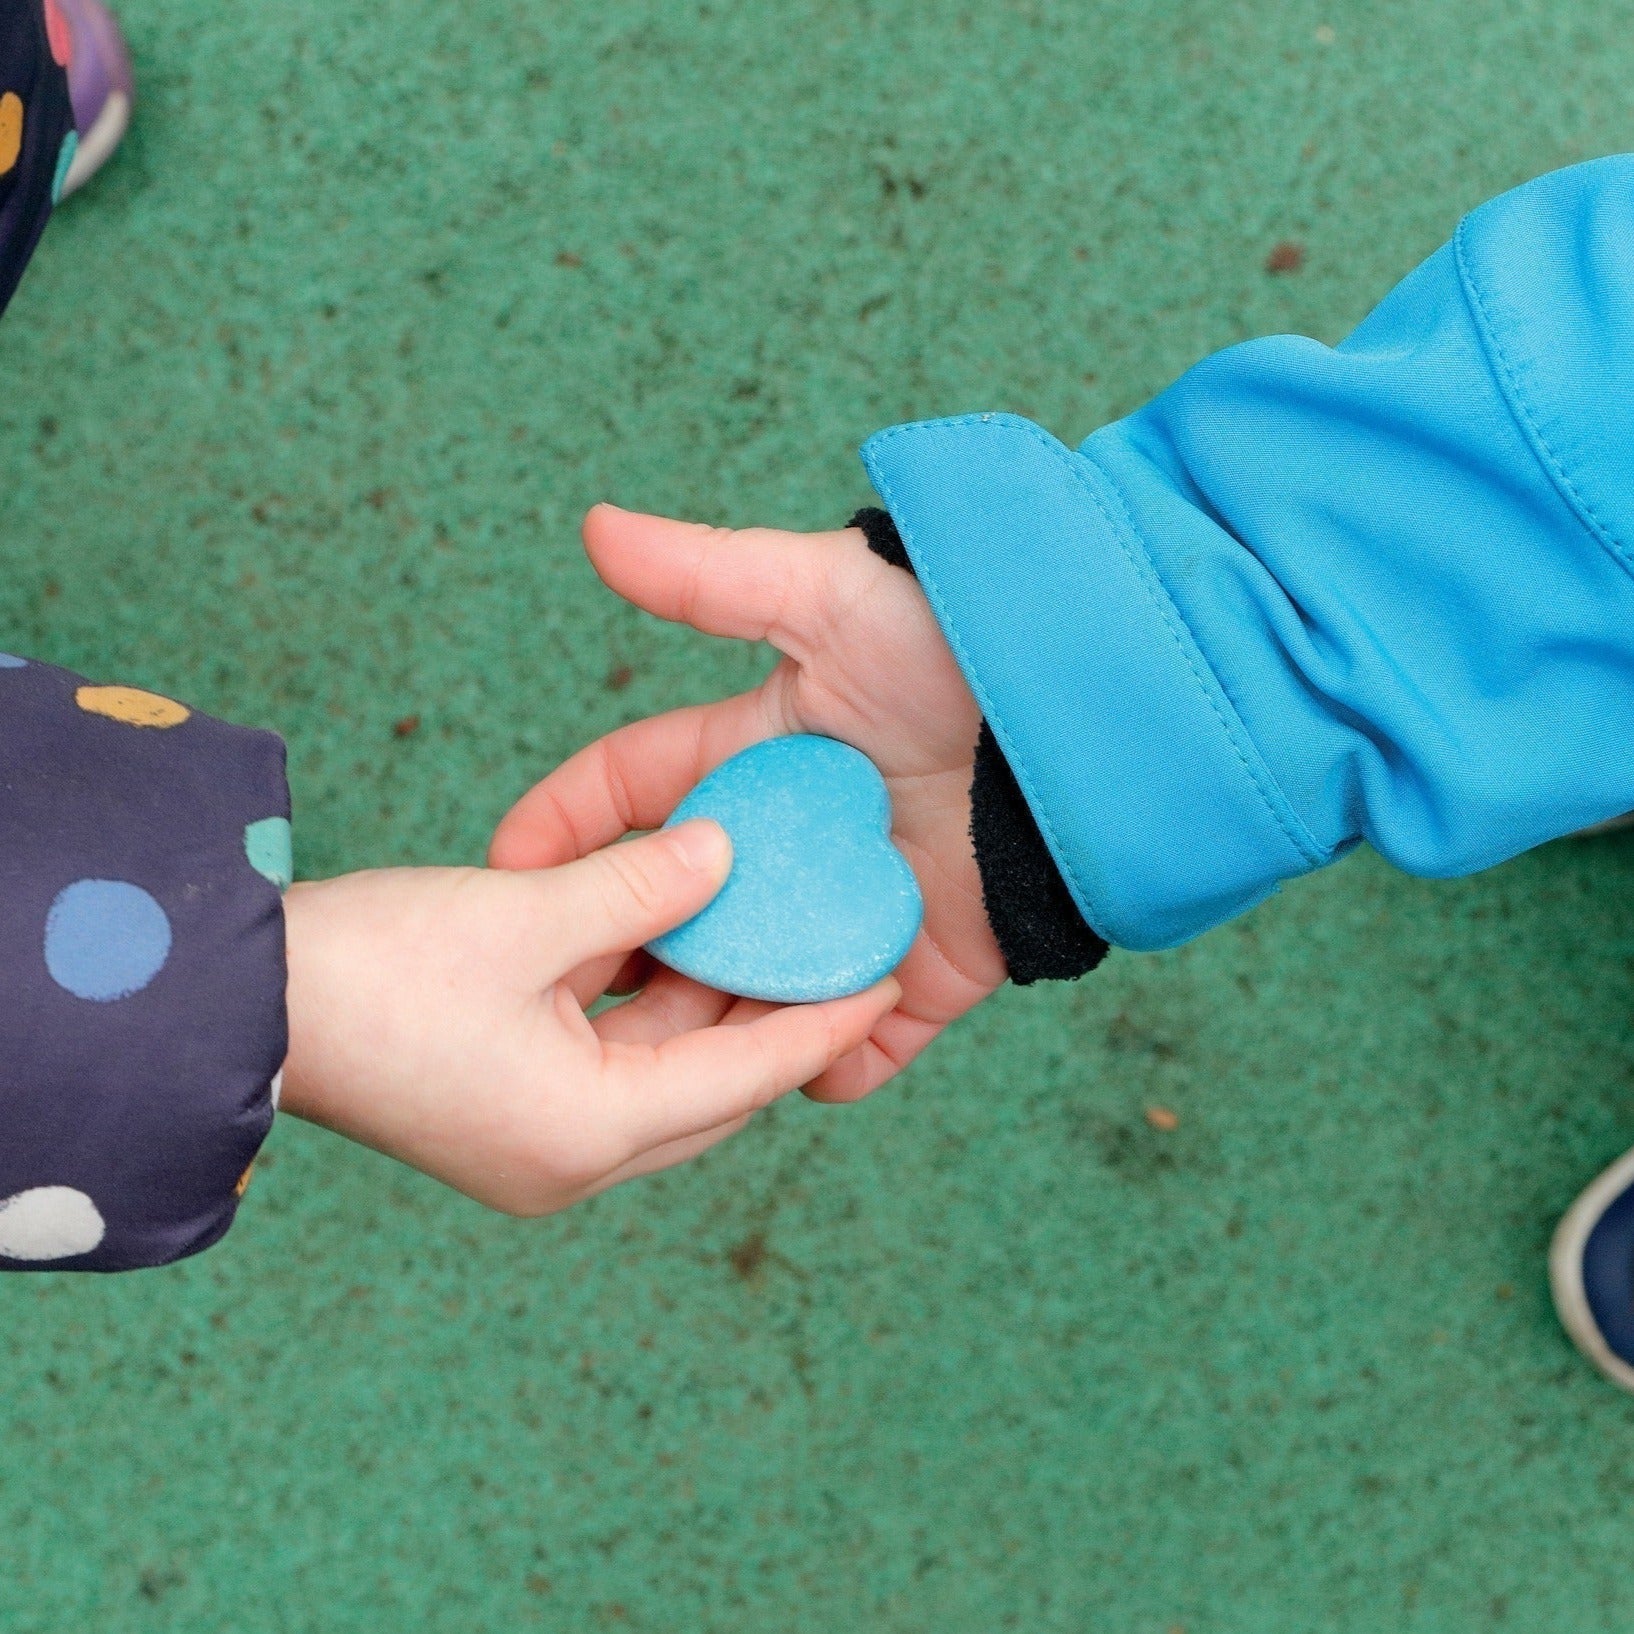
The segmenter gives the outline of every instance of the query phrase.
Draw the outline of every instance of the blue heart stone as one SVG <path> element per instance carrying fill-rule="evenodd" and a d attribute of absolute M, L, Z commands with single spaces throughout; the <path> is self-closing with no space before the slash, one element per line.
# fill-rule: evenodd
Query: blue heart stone
<path fill-rule="evenodd" d="M 733 843 L 733 869 L 718 896 L 694 918 L 649 944 L 648 950 L 667 966 L 721 991 L 778 1002 L 813 1002 L 863 991 L 894 969 L 906 954 L 921 924 L 923 904 L 914 873 L 890 839 L 890 802 L 883 778 L 863 753 L 829 738 L 796 735 L 763 741 L 726 761 L 689 793 L 665 826 L 700 816 L 720 822 Z"/>

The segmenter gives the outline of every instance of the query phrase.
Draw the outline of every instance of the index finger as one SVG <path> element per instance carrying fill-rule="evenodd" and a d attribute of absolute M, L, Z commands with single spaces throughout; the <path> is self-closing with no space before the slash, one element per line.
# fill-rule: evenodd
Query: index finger
<path fill-rule="evenodd" d="M 519 799 L 498 825 L 489 847 L 489 865 L 503 870 L 553 867 L 583 857 L 633 831 L 659 828 L 697 783 L 723 761 L 756 742 L 788 730 L 769 684 L 716 704 L 689 707 L 624 726 L 575 754 Z"/>

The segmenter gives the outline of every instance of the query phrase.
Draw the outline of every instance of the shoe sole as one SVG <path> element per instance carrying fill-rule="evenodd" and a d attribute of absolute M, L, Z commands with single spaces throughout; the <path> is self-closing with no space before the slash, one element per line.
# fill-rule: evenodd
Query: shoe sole
<path fill-rule="evenodd" d="M 1560 1323 L 1577 1348 L 1605 1377 L 1624 1390 L 1634 1394 L 1634 1367 L 1617 1356 L 1609 1347 L 1592 1315 L 1582 1277 L 1583 1251 L 1592 1230 L 1611 1202 L 1634 1183 L 1634 1149 L 1606 1169 L 1577 1199 L 1558 1223 L 1551 1243 L 1548 1264 L 1551 1293 Z"/>
<path fill-rule="evenodd" d="M 131 100 L 123 91 L 111 91 L 91 127 L 79 142 L 63 184 L 62 197 L 66 198 L 83 186 L 110 158 L 129 128 L 132 109 Z"/>

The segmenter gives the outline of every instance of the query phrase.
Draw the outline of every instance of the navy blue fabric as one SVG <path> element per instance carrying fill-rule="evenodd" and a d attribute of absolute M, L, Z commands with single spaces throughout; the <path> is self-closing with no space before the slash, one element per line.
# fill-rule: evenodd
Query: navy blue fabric
<path fill-rule="evenodd" d="M 248 1170 L 273 1117 L 271 1084 L 286 1054 L 284 943 L 278 856 L 287 846 L 288 796 L 281 743 L 273 735 L 229 727 L 147 694 L 91 689 L 65 671 L 0 655 L 0 1169 L 0 1269 L 117 1270 L 164 1263 L 208 1246 L 230 1227 Z M 76 137 L 65 72 L 53 58 L 40 0 L 0 0 L 0 307 L 11 299 L 48 217 Z"/>
<path fill-rule="evenodd" d="M 1408 872 L 1461 875 L 1634 806 L 1634 159 L 1618 156 L 1553 174 L 1482 206 L 1338 348 L 1286 335 L 1250 342 L 1205 360 L 1149 405 L 1070 450 L 1030 422 L 997 413 L 895 428 L 870 439 L 863 458 L 1080 911 L 1106 940 L 1138 950 L 1181 943 L 1366 840 Z"/>
<path fill-rule="evenodd" d="M 51 56 L 41 0 L 0 0 L 0 95 L 13 94 L 21 101 L 22 137 L 20 152 L 12 168 L 0 175 L 0 308 L 14 293 L 51 212 L 64 143 L 75 129 L 65 70 Z"/>
<path fill-rule="evenodd" d="M 80 678 L 49 665 L 0 664 L 0 1094 L 0 1267 L 114 1270 L 162 1263 L 208 1246 L 228 1228 L 236 1208 L 236 1190 L 274 1118 L 268 1087 L 287 1053 L 281 887 L 256 867 L 245 839 L 251 825 L 290 814 L 281 740 L 162 704 L 164 700 L 86 690 Z M 89 1198 L 105 1224 L 105 1236 L 91 1253 L 37 1262 L 8 1259 L 10 1200 L 39 1188 L 69 1187 Z M 155 923 L 168 927 L 164 943 L 154 941 Z M 132 724 L 145 715 L 175 724 Z"/>
<path fill-rule="evenodd" d="M 1586 1239 L 1582 1255 L 1582 1277 L 1587 1302 L 1596 1324 L 1611 1350 L 1623 1361 L 1634 1367 L 1634 1186 L 1624 1190 L 1605 1210 Z"/>
<path fill-rule="evenodd" d="M 117 1270 L 161 1264 L 209 1246 L 229 1228 L 252 1161 L 273 1119 L 271 1085 L 287 1051 L 281 887 L 289 810 L 282 743 L 272 735 L 227 726 L 145 693 L 89 688 L 68 672 L 0 654 L 0 1182 L 0 1269 Z M 75 138 L 66 73 L 53 59 L 40 0 L 0 0 L 0 306 L 12 296 L 47 220 Z"/>

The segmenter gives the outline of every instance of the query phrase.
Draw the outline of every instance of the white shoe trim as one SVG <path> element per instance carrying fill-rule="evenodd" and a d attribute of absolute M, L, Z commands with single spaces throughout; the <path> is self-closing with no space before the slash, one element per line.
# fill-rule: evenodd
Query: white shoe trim
<path fill-rule="evenodd" d="M 1553 1236 L 1549 1256 L 1549 1277 L 1552 1296 L 1561 1324 L 1578 1349 L 1611 1381 L 1634 1394 L 1634 1368 L 1611 1351 L 1593 1317 L 1584 1288 L 1582 1270 L 1583 1249 L 1592 1230 L 1611 1202 L 1634 1182 L 1634 1149 L 1607 1168 L 1577 1199 L 1562 1218 Z"/>
<path fill-rule="evenodd" d="M 130 98 L 122 91 L 115 90 L 110 93 L 92 126 L 79 142 L 63 184 L 62 197 L 67 197 L 89 180 L 108 160 L 128 130 L 132 111 Z"/>

